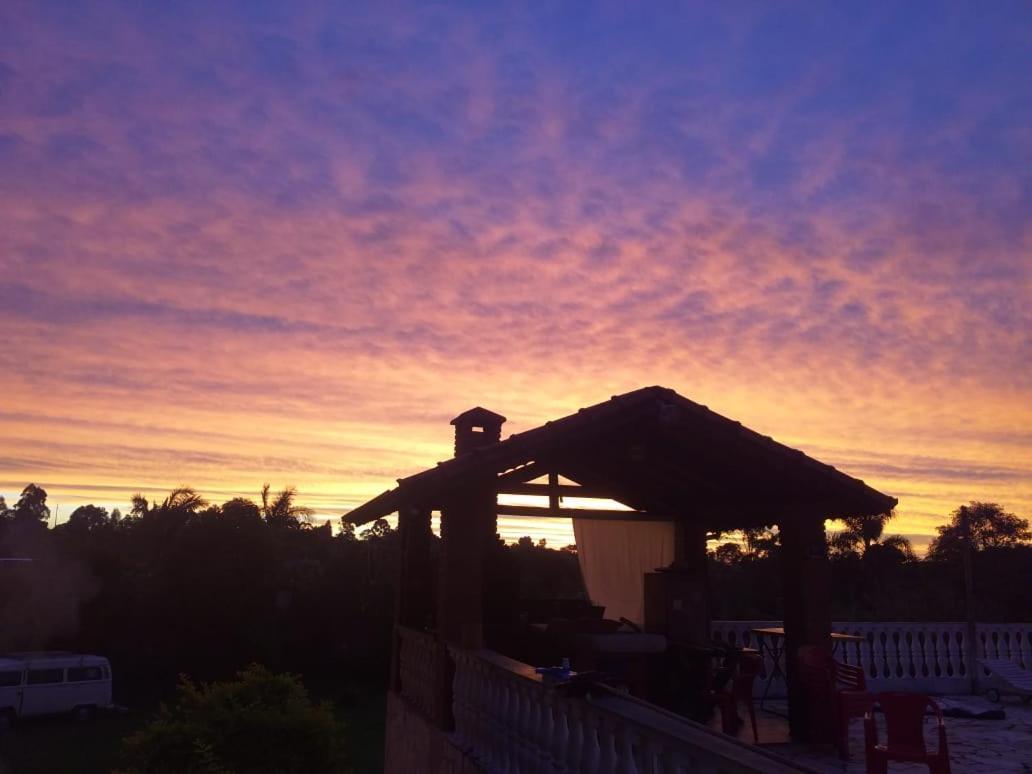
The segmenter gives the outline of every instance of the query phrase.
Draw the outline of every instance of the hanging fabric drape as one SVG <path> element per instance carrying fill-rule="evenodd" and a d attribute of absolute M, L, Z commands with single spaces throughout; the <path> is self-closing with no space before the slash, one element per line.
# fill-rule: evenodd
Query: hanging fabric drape
<path fill-rule="evenodd" d="M 644 619 L 644 574 L 658 568 L 668 566 L 674 560 L 675 528 L 673 522 L 659 522 L 581 519 L 573 518 L 573 526 L 579 563 L 588 594 L 594 604 L 605 606 L 605 618 L 616 620 L 623 617 L 642 626 Z"/>

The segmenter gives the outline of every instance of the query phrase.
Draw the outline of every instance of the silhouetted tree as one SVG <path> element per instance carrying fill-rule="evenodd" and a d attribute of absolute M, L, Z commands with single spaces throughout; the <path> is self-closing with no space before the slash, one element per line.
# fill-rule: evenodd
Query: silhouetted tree
<path fill-rule="evenodd" d="M 843 518 L 846 529 L 832 534 L 829 538 L 829 546 L 832 553 L 844 556 L 854 554 L 862 557 L 878 555 L 883 558 L 897 557 L 903 560 L 912 560 L 914 555 L 910 540 L 900 535 L 882 536 L 887 521 L 894 517 L 894 511 L 874 516 L 856 516 Z M 877 549 L 871 554 L 871 548 Z"/>
<path fill-rule="evenodd" d="M 0 494 L 0 523 L 6 520 L 10 517 L 9 509 L 6 502 L 5 498 Z"/>
<path fill-rule="evenodd" d="M 780 549 L 780 535 L 778 531 L 767 527 L 742 529 L 743 538 L 747 549 L 748 555 L 754 558 L 770 558 L 776 555 Z"/>
<path fill-rule="evenodd" d="M 713 552 L 713 557 L 717 562 L 727 565 L 734 565 L 740 563 L 744 555 L 740 544 L 730 542 L 719 545 Z"/>
<path fill-rule="evenodd" d="M 360 535 L 361 539 L 365 540 L 383 538 L 389 537 L 394 531 L 387 520 L 383 518 L 378 518 L 373 522 L 371 526 L 362 531 Z"/>
<path fill-rule="evenodd" d="M 70 515 L 68 521 L 60 527 L 68 531 L 88 533 L 107 526 L 112 522 L 106 509 L 92 504 L 88 504 L 76 508 Z"/>
<path fill-rule="evenodd" d="M 11 514 L 15 522 L 26 523 L 46 523 L 50 516 L 50 508 L 46 505 L 47 493 L 44 489 L 33 484 L 29 484 L 23 490 L 19 499 L 13 509 Z"/>
<path fill-rule="evenodd" d="M 265 483 L 261 491 L 261 513 L 265 521 L 273 525 L 294 528 L 309 523 L 314 511 L 310 508 L 294 504 L 297 493 L 296 487 L 286 487 L 273 498 L 270 494 L 270 485 Z"/>
<path fill-rule="evenodd" d="M 234 498 L 223 504 L 220 510 L 222 519 L 238 528 L 244 528 L 253 527 L 262 521 L 262 514 L 257 504 L 245 498 Z"/>
<path fill-rule="evenodd" d="M 998 504 L 973 501 L 967 505 L 961 506 L 952 513 L 950 523 L 937 528 L 939 535 L 930 544 L 928 558 L 935 560 L 947 559 L 960 555 L 964 544 L 963 521 L 966 517 L 973 550 L 978 551 L 994 548 L 1010 548 L 1032 541 L 1032 532 L 1029 528 L 1029 521 L 1007 512 Z"/>

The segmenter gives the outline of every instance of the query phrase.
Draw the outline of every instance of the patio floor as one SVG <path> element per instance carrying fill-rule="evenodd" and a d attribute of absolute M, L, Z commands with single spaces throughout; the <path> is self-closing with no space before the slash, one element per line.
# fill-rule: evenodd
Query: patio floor
<path fill-rule="evenodd" d="M 983 709 L 1003 708 L 1007 717 L 1001 720 L 945 717 L 952 769 L 955 774 L 1000 774 L 1012 772 L 1032 773 L 1032 705 L 1024 705 L 1011 697 L 994 704 L 979 697 L 965 696 L 935 697 L 944 710 L 954 704 Z M 756 710 L 760 744 L 769 750 L 799 763 L 815 771 L 838 774 L 865 774 L 863 723 L 858 717 L 850 722 L 850 761 L 841 761 L 832 745 L 806 745 L 791 743 L 788 739 L 787 719 L 771 712 Z M 927 767 L 914 764 L 891 763 L 889 773 L 927 772 Z M 737 735 L 740 740 L 752 743 L 752 733 L 747 716 L 743 714 L 745 721 Z M 929 718 L 925 730 L 930 750 L 937 745 L 933 724 Z M 787 710 L 784 700 L 767 702 L 766 708 L 779 712 Z M 719 718 L 713 717 L 710 726 L 719 729 Z M 879 722 L 879 732 L 884 736 L 884 724 Z"/>

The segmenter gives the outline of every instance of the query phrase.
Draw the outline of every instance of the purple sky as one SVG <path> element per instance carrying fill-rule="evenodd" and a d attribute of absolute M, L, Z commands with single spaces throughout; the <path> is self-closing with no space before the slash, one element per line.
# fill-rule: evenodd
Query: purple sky
<path fill-rule="evenodd" d="M 1023 516 L 1032 515 L 1032 348 L 1029 337 L 1032 222 L 1032 4 L 1013 3 L 778 3 L 639 4 L 376 4 L 7 2 L 0 5 L 0 435 L 0 490 L 10 501 L 29 480 L 45 485 L 64 512 L 85 501 L 124 505 L 130 493 L 192 484 L 217 500 L 271 483 L 299 485 L 303 500 L 332 516 L 450 453 L 450 417 L 477 403 L 507 415 L 513 432 L 645 384 L 662 384 L 864 479 L 902 501 L 894 528 L 924 542 L 954 507 L 970 499 L 994 499 Z"/>

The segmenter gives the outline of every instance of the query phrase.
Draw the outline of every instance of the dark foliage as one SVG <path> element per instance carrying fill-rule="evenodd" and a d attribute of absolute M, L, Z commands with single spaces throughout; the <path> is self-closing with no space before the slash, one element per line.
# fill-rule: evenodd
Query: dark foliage
<path fill-rule="evenodd" d="M 212 506 L 191 489 L 181 487 L 156 504 L 136 495 L 130 513 L 123 519 L 94 506 L 79 507 L 66 522 L 53 529 L 8 518 L 0 522 L 0 555 L 33 558 L 32 562 L 0 563 L 0 614 L 5 622 L 0 638 L 0 649 L 60 648 L 104 654 L 113 661 L 117 701 L 147 706 L 170 692 L 180 674 L 207 681 L 227 678 L 251 663 L 261 663 L 276 671 L 299 672 L 331 694 L 357 679 L 386 681 L 396 548 L 392 532 L 367 541 L 332 535 L 328 528 L 314 528 L 305 521 L 308 512 L 295 506 L 291 489 L 272 497 L 265 491 L 262 506 L 243 498 Z"/>
<path fill-rule="evenodd" d="M 259 666 L 250 666 L 230 681 L 210 684 L 198 684 L 184 678 L 180 682 L 174 703 L 163 706 L 153 722 L 126 740 L 128 771 L 155 774 L 252 772 L 269 774 L 315 772 L 343 772 L 347 770 L 347 759 L 343 747 L 344 729 L 328 705 L 314 703 L 299 680 L 291 675 L 276 675 Z"/>
<path fill-rule="evenodd" d="M 82 506 L 54 530 L 45 528 L 46 494 L 40 487 L 27 487 L 15 509 L 0 510 L 0 556 L 32 558 L 32 562 L 0 562 L 0 650 L 58 648 L 105 654 L 114 662 L 116 701 L 146 707 L 173 691 L 180 673 L 201 681 L 224 680 L 253 662 L 277 672 L 299 673 L 324 696 L 345 694 L 356 680 L 386 685 L 398 539 L 386 520 L 360 531 L 315 528 L 289 488 L 276 496 L 265 490 L 257 502 L 239 498 L 214 506 L 190 488 L 179 488 L 157 503 L 136 495 L 125 518 L 95 506 Z M 932 561 L 919 561 L 874 525 L 846 525 L 855 535 L 838 540 L 831 554 L 833 614 L 837 620 L 963 620 L 962 564 L 954 551 L 936 551 Z M 506 627 L 529 600 L 585 598 L 575 550 L 555 551 L 526 538 L 513 545 L 495 544 L 486 567 L 491 627 Z M 782 611 L 779 534 L 773 530 L 754 530 L 740 543 L 727 541 L 711 555 L 712 615 L 719 619 L 779 619 Z M 986 518 L 980 529 L 974 563 L 976 614 L 981 620 L 1025 620 L 1032 609 L 1032 549 L 1021 537 L 1022 524 Z M 1002 535 L 991 530 L 1002 523 Z"/>
<path fill-rule="evenodd" d="M 832 615 L 835 620 L 906 620 L 929 621 L 965 620 L 964 596 L 957 509 L 950 524 L 939 528 L 940 535 L 924 561 L 917 560 L 907 541 L 899 536 L 883 536 L 883 527 L 891 515 L 846 521 L 844 530 L 829 535 L 832 603 Z M 973 567 L 975 615 L 980 621 L 1026 621 L 1032 606 L 1032 547 L 1029 543 L 1028 522 L 1006 513 L 996 504 L 972 503 L 972 535 L 975 552 Z M 777 533 L 762 530 L 745 533 L 742 543 L 727 542 L 709 553 L 714 619 L 778 620 L 783 607 Z"/>
<path fill-rule="evenodd" d="M 1028 519 L 1023 519 L 1005 511 L 997 503 L 974 502 L 961 506 L 951 514 L 951 522 L 937 528 L 938 536 L 929 547 L 929 558 L 935 560 L 953 560 L 960 555 L 965 541 L 965 529 L 969 532 L 973 551 L 1014 547 L 1032 540 Z"/>

